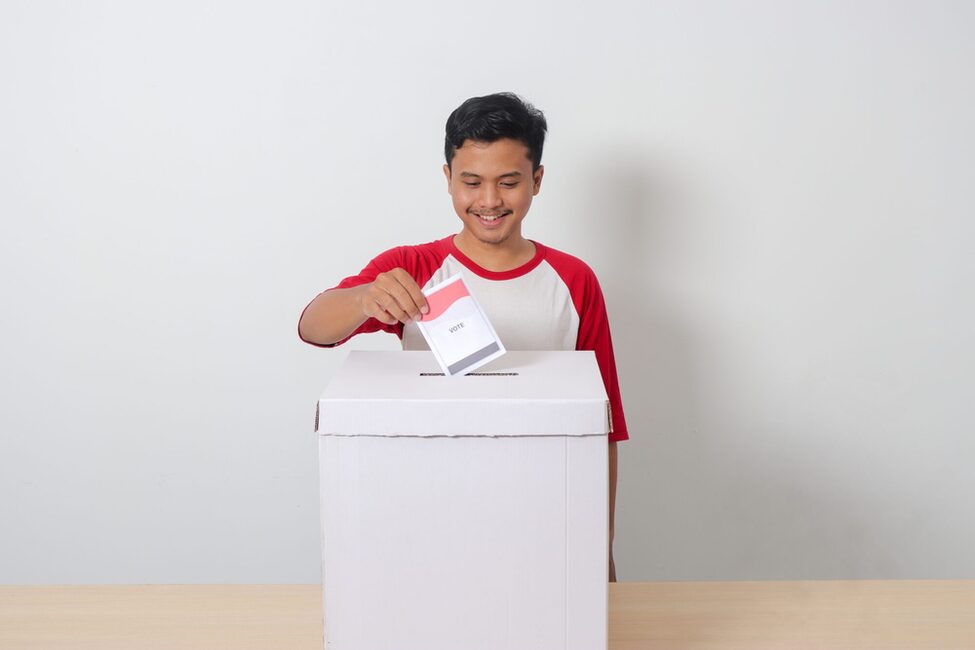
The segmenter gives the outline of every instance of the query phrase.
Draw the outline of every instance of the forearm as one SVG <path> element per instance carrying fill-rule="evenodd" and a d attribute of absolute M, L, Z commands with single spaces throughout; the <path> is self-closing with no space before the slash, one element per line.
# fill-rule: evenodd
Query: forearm
<path fill-rule="evenodd" d="M 369 285 L 361 285 L 353 288 L 333 289 L 319 294 L 306 308 L 299 322 L 299 334 L 304 340 L 323 345 L 337 343 L 354 332 L 366 319 L 361 303 L 362 298 Z"/>

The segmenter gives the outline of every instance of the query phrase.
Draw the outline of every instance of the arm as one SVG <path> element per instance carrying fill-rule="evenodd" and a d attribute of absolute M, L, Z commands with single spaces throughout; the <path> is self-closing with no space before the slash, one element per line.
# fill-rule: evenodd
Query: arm
<path fill-rule="evenodd" d="M 369 318 L 374 318 L 387 325 L 406 323 L 428 312 L 426 300 L 414 279 L 403 269 L 397 268 L 385 273 L 378 274 L 373 282 L 349 288 L 336 288 L 319 294 L 305 309 L 300 319 L 298 328 L 300 337 L 309 342 L 321 345 L 331 345 L 345 339 L 358 329 Z"/>
<path fill-rule="evenodd" d="M 348 337 L 366 320 L 361 304 L 363 294 L 369 285 L 361 285 L 356 287 L 341 289 L 334 289 L 320 293 L 306 308 L 299 321 L 299 335 L 303 340 L 320 345 L 331 345 Z"/>
<path fill-rule="evenodd" d="M 617 477 L 618 454 L 617 443 L 612 441 L 609 445 L 609 582 L 617 582 L 616 571 L 613 555 L 614 525 Z"/>

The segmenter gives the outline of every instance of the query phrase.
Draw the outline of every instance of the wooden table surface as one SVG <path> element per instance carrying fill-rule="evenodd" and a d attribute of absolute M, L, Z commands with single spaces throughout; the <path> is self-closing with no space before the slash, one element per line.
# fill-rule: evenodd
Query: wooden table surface
<path fill-rule="evenodd" d="M 610 584 L 609 650 L 772 649 L 779 650 L 836 649 L 975 650 L 975 580 L 962 581 L 677 582 Z M 210 650 L 322 650 L 321 595 L 320 585 L 142 585 L 138 586 L 0 586 L 0 650 L 131 650 L 196 648 Z"/>

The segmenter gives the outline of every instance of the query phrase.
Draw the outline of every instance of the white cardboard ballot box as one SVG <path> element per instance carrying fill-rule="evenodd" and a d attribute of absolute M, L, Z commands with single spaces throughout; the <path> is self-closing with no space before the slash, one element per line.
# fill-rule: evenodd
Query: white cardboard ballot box
<path fill-rule="evenodd" d="M 605 650 L 607 642 L 608 485 L 608 403 L 595 358 L 591 352 L 511 352 L 471 375 L 444 377 L 430 352 L 352 352 L 329 384 L 319 404 L 317 423 L 320 447 L 325 648 L 333 650 Z"/>

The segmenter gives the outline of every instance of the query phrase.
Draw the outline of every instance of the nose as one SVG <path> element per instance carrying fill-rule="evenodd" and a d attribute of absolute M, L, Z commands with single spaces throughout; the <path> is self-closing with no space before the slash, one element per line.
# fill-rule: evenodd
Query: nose
<path fill-rule="evenodd" d="M 479 207 L 487 209 L 499 208 L 502 204 L 502 199 L 497 187 L 490 183 L 482 183 L 480 192 L 478 198 Z"/>

